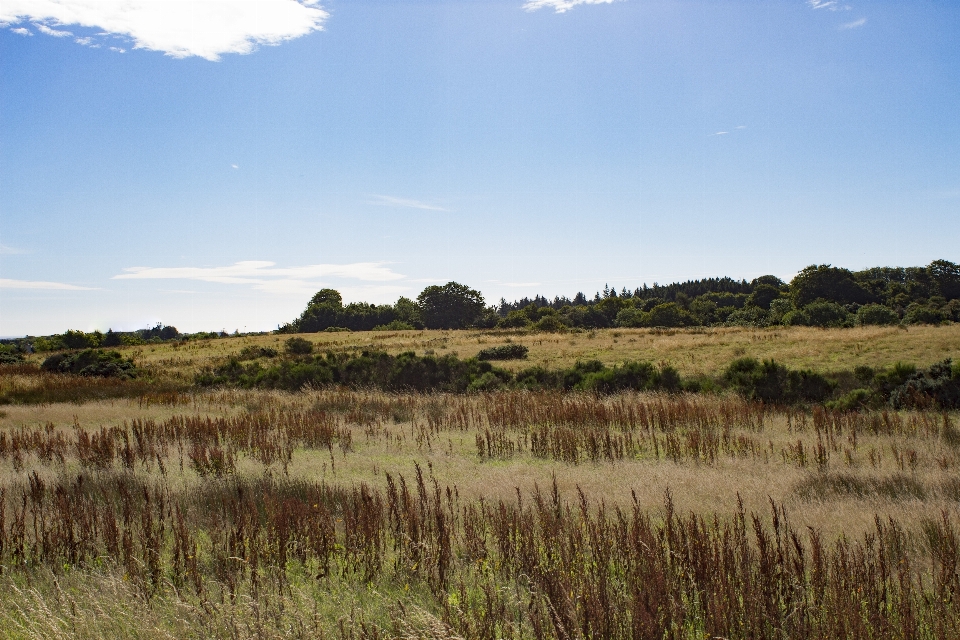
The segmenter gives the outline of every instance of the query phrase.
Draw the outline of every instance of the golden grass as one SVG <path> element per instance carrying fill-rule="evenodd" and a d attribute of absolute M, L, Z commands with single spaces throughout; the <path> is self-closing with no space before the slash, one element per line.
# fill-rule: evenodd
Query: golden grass
<path fill-rule="evenodd" d="M 194 393 L 184 404 L 158 405 L 123 399 L 77 404 L 17 405 L 5 407 L 0 415 L 0 434 L 53 426 L 70 440 L 78 427 L 92 432 L 104 427 L 121 427 L 135 420 L 163 421 L 179 415 L 228 418 L 277 409 L 304 411 L 314 407 L 332 407 L 339 425 L 353 433 L 349 451 L 297 448 L 286 471 L 293 478 L 355 484 L 383 485 L 385 474 L 409 475 L 415 463 L 432 470 L 441 483 L 455 487 L 465 499 L 504 499 L 556 482 L 563 493 L 573 495 L 579 487 L 590 497 L 610 505 L 629 505 L 635 495 L 644 508 L 658 509 L 668 489 L 681 509 L 732 514 L 740 496 L 748 509 L 762 511 L 770 499 L 784 505 L 800 525 L 817 528 L 832 536 L 858 534 L 873 527 L 873 515 L 892 516 L 911 522 L 955 508 L 959 496 L 943 493 L 960 468 L 960 452 L 937 433 L 921 433 L 916 426 L 892 434 L 838 434 L 828 464 L 820 469 L 813 458 L 819 437 L 808 419 L 782 413 L 768 413 L 759 432 L 741 425 L 730 433 L 754 440 L 763 450 L 763 457 L 719 455 L 714 462 L 684 458 L 678 462 L 645 454 L 640 458 L 572 464 L 554 459 L 535 457 L 528 448 L 507 459 L 481 460 L 475 440 L 477 431 L 492 427 L 487 416 L 499 396 L 393 395 L 380 393 L 327 391 L 293 394 L 279 392 L 229 391 Z M 587 396 L 566 395 L 598 406 L 617 402 L 654 407 L 665 398 L 650 394 L 629 394 L 604 401 Z M 905 478 L 923 489 L 923 497 L 884 493 L 875 486 Z M 0 459 L 0 479 L 25 481 L 26 475 L 39 461 L 29 459 L 17 473 L 9 457 Z M 236 468 L 242 475 L 259 476 L 266 467 L 240 452 Z M 721 403 L 742 401 L 692 396 L 667 400 L 711 409 Z M 852 478 L 865 484 L 861 492 L 836 490 L 835 478 Z M 803 467 L 785 454 L 802 441 L 808 459 Z M 177 486 L 195 486 L 203 482 L 188 466 Z M 465 410 L 473 416 L 467 429 L 451 426 Z M 905 414 L 904 425 L 918 415 L 939 424 L 939 414 Z M 528 426 L 507 429 L 510 438 L 519 439 Z M 40 465 L 42 474 L 52 479 L 58 473 L 55 467 Z M 397 415 L 398 409 L 383 408 L 402 405 L 413 408 L 412 415 Z M 560 395 L 545 394 L 542 402 L 555 402 Z M 428 415 L 433 415 L 440 426 L 430 430 Z M 949 423 L 960 429 L 960 417 L 952 415 Z M 77 464 L 68 462 L 65 471 L 79 471 Z M 521 392 L 512 398 L 538 398 Z M 916 456 L 912 465 L 906 462 L 911 451 Z"/>
<path fill-rule="evenodd" d="M 556 368 L 572 366 L 577 360 L 597 359 L 609 365 L 631 360 L 669 363 L 685 375 L 716 374 L 737 357 L 773 358 L 792 368 L 810 368 L 821 371 L 849 370 L 858 365 L 881 367 L 900 361 L 924 367 L 948 357 L 960 358 L 960 323 L 940 326 L 866 327 L 843 329 L 820 329 L 804 327 L 675 329 L 611 329 L 559 334 L 469 330 L 445 331 L 350 332 L 302 334 L 319 352 L 375 349 L 394 354 L 406 351 L 443 355 L 455 352 L 460 358 L 473 357 L 483 348 L 511 342 L 529 347 L 528 359 L 497 363 L 511 371 L 534 365 Z M 167 343 L 120 348 L 122 353 L 155 374 L 188 384 L 200 369 L 218 364 L 247 346 L 268 346 L 282 351 L 285 335 L 261 335 L 182 343 Z M 42 361 L 42 353 L 31 357 Z"/>
<path fill-rule="evenodd" d="M 418 467 L 456 494 L 461 505 L 515 501 L 556 485 L 564 500 L 575 504 L 579 490 L 591 504 L 662 514 L 667 491 L 678 511 L 734 520 L 741 499 L 746 512 L 769 513 L 770 501 L 783 507 L 795 531 L 818 530 L 827 542 L 862 539 L 890 517 L 900 523 L 914 552 L 925 549 L 924 524 L 947 514 L 955 521 L 960 503 L 960 415 L 931 412 L 846 414 L 762 408 L 733 397 L 636 394 L 602 397 L 576 393 L 402 394 L 332 390 L 291 393 L 267 391 L 211 390 L 158 397 L 161 402 L 132 399 L 6 406 L 0 412 L 0 490 L 6 490 L 7 523 L 18 507 L 13 497 L 35 482 L 72 482 L 82 474 L 96 482 L 118 477 L 165 489 L 174 501 L 227 487 L 223 478 L 199 475 L 189 460 L 191 445 L 229 448 L 237 461 L 233 473 L 241 479 L 285 478 L 347 489 L 365 484 L 383 492 L 388 476 L 413 478 Z M 457 637 L 432 611 L 418 609 L 418 603 L 435 602 L 422 582 L 412 590 L 399 577 L 365 584 L 344 573 L 321 581 L 302 567 L 269 589 L 226 596 L 226 587 L 210 586 L 204 601 L 172 587 L 160 588 L 148 603 L 120 566 L 108 562 L 104 566 L 12 568 L 0 576 L 0 638 L 48 638 L 142 637 L 146 638 L 377 637 Z M 555 340 L 636 349 L 637 359 L 660 360 L 642 349 L 679 353 L 688 344 L 717 370 L 735 356 L 775 357 L 794 366 L 816 366 L 824 343 L 870 346 L 834 359 L 842 369 L 861 363 L 879 365 L 902 359 L 924 365 L 949 355 L 957 335 L 950 327 L 911 330 L 777 331 L 716 330 L 708 332 L 611 331 L 560 336 L 447 333 L 447 344 L 430 343 L 435 352 L 478 348 L 509 338 L 530 345 L 532 362 L 558 348 Z M 128 432 L 134 420 L 170 423 L 182 418 L 260 422 L 237 431 L 202 429 L 158 449 L 166 471 L 146 458 L 123 468 L 118 457 L 101 469 L 80 462 L 78 433 Z M 628 434 L 642 444 L 624 458 L 590 460 L 582 453 L 576 464 L 534 453 L 530 443 L 534 428 L 582 435 L 591 430 L 617 438 Z M 337 442 L 327 448 L 297 445 L 288 464 L 261 461 L 246 438 L 258 429 L 268 429 L 270 442 L 288 442 L 283 417 L 293 415 L 334 426 Z M 276 335 L 223 340 L 184 348 L 173 366 L 161 345 L 136 357 L 154 357 L 186 376 L 188 358 L 212 362 L 249 344 L 271 344 Z M 750 453 L 734 454 L 721 448 L 715 456 L 693 455 L 690 437 L 721 436 L 746 441 Z M 25 446 L 18 457 L 11 450 L 14 435 L 36 434 L 35 442 L 62 435 L 66 459 L 42 458 L 36 445 Z M 492 431 L 519 445 L 515 453 L 487 459 L 479 454 L 477 438 Z M 314 334 L 308 337 L 335 348 L 351 349 L 370 334 Z M 424 340 L 431 332 L 385 334 L 388 351 L 410 349 L 403 340 Z M 672 459 L 663 452 L 669 436 L 685 451 Z M 884 359 L 886 342 L 902 339 L 896 358 Z M 354 632 L 375 620 L 377 633 Z M 623 416 L 649 416 L 628 425 Z M 793 454 L 800 443 L 804 459 Z"/>

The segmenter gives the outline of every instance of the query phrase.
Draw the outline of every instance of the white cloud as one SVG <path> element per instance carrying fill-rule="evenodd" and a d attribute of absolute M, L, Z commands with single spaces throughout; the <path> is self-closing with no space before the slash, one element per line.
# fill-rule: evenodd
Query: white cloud
<path fill-rule="evenodd" d="M 831 11 L 836 11 L 838 8 L 838 4 L 836 0 L 808 0 L 807 4 L 814 9 L 827 9 Z"/>
<path fill-rule="evenodd" d="M 230 166 L 234 169 L 239 169 L 239 166 L 237 164 L 233 164 Z"/>
<path fill-rule="evenodd" d="M 719 136 L 726 135 L 730 132 L 726 131 L 719 131 L 712 134 L 710 135 L 715 136 Z"/>
<path fill-rule="evenodd" d="M 73 285 L 63 283 L 40 281 L 30 281 L 0 278 L 0 289 L 48 290 L 93 290 L 92 288 Z"/>
<path fill-rule="evenodd" d="M 24 36 L 33 36 L 34 34 L 29 30 L 25 28 L 19 27 L 21 28 L 13 28 L 10 30 L 14 33 Z"/>
<path fill-rule="evenodd" d="M 578 5 L 589 4 L 609 4 L 617 0 L 528 0 L 522 7 L 528 11 L 534 11 L 545 8 L 550 8 L 554 9 L 556 13 L 564 13 Z"/>
<path fill-rule="evenodd" d="M 368 201 L 368 204 L 373 204 L 381 206 L 387 206 L 411 208 L 426 210 L 450 212 L 450 209 L 411 199 L 382 195 L 373 195 L 374 200 Z"/>
<path fill-rule="evenodd" d="M 40 23 L 35 23 L 34 26 L 43 34 L 55 37 L 66 37 L 74 35 L 70 31 L 52 29 L 44 24 Z"/>
<path fill-rule="evenodd" d="M 0 25 L 12 25 L 28 19 L 43 33 L 60 37 L 73 34 L 52 27 L 71 25 L 100 30 L 89 37 L 105 38 L 115 36 L 131 40 L 136 48 L 159 51 L 176 58 L 196 56 L 215 61 L 225 53 L 245 54 L 254 51 L 258 45 L 275 45 L 322 29 L 329 14 L 320 7 L 317 0 L 4 0 L 0 5 Z M 109 47 L 113 50 L 123 51 L 122 47 Z"/>
<path fill-rule="evenodd" d="M 852 29 L 858 28 L 862 26 L 867 22 L 867 18 L 860 18 L 860 19 L 840 25 L 839 29 L 843 30 Z"/>
<path fill-rule="evenodd" d="M 125 273 L 113 276 L 113 279 L 177 279 L 229 284 L 251 285 L 255 289 L 276 294 L 303 293 L 321 288 L 322 282 L 330 278 L 357 280 L 369 282 L 388 282 L 404 279 L 404 275 L 396 273 L 382 263 L 321 264 L 281 268 L 276 267 L 274 262 L 264 261 L 242 261 L 229 266 L 219 267 L 133 267 L 122 269 Z"/>

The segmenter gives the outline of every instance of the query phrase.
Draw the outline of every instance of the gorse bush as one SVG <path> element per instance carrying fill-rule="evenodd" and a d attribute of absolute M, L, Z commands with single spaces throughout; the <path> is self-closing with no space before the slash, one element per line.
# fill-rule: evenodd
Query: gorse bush
<path fill-rule="evenodd" d="M 314 347 L 312 342 L 300 337 L 293 337 L 286 340 L 284 344 L 287 353 L 295 355 L 307 355 L 313 352 Z"/>
<path fill-rule="evenodd" d="M 772 360 L 768 360 L 761 362 L 753 358 L 742 358 L 731 362 L 723 376 L 726 383 L 739 394 L 749 399 L 761 400 L 768 403 L 787 404 L 799 402 L 822 402 L 830 397 L 834 385 L 823 376 L 815 372 L 790 370 Z"/>
<path fill-rule="evenodd" d="M 869 304 L 860 307 L 856 313 L 856 318 L 857 324 L 864 325 L 892 325 L 899 323 L 899 318 L 895 311 L 884 305 L 878 304 Z"/>
<path fill-rule="evenodd" d="M 518 344 L 509 344 L 483 349 L 478 353 L 477 359 L 482 361 L 487 360 L 507 360 L 522 359 L 526 358 L 529 350 L 526 346 Z"/>
<path fill-rule="evenodd" d="M 279 352 L 275 349 L 270 347 L 249 345 L 245 347 L 236 355 L 239 360 L 252 360 L 260 358 L 272 358 L 278 356 Z"/>
<path fill-rule="evenodd" d="M 74 374 L 85 376 L 129 378 L 136 377 L 137 371 L 132 360 L 124 359 L 119 352 L 88 349 L 80 352 L 68 354 L 55 354 L 47 358 L 41 365 L 42 370 L 52 372 Z"/>

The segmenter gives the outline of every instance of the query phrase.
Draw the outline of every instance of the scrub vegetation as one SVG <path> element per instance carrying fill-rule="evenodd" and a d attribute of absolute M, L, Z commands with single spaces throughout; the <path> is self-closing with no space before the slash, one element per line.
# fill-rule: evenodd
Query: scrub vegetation
<path fill-rule="evenodd" d="M 7 342 L 0 351 L 0 611 L 0 636 L 15 638 L 960 638 L 960 326 L 949 319 L 949 268 L 936 263 L 920 270 L 881 271 L 874 281 L 903 283 L 909 302 L 853 274 L 812 267 L 790 283 L 706 281 L 710 287 L 742 285 L 743 307 L 820 317 L 817 305 L 840 305 L 844 321 L 824 328 L 793 321 L 645 326 L 647 315 L 685 318 L 702 296 L 691 283 L 604 295 L 580 305 L 503 304 L 491 311 L 476 292 L 453 282 L 400 304 L 405 314 L 372 317 L 368 331 L 353 330 L 337 292 L 320 291 L 298 323 L 273 334 L 186 334 L 162 326 L 152 335 L 73 333 Z M 916 323 L 917 287 L 927 277 L 925 306 L 944 312 L 935 323 Z M 609 324 L 577 325 L 569 318 L 608 312 Z"/>

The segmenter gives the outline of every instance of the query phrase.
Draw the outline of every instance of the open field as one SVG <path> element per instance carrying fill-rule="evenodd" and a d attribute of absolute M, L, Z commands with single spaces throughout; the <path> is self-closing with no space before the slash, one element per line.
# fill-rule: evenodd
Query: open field
<path fill-rule="evenodd" d="M 820 409 L 776 409 L 725 396 L 505 392 L 465 395 L 392 394 L 335 390 L 288 393 L 228 390 L 166 394 L 95 402 L 5 406 L 0 414 L 0 589 L 16 595 L 0 603 L 0 627 L 8 637 L 484 637 L 930 637 L 958 637 L 960 585 L 960 415 L 935 412 L 830 413 Z"/>
<path fill-rule="evenodd" d="M 821 329 L 805 327 L 679 329 L 604 329 L 586 332 L 557 334 L 502 331 L 473 331 L 325 332 L 299 335 L 315 344 L 317 351 L 381 350 L 393 354 L 408 351 L 441 355 L 454 352 L 462 358 L 473 357 L 483 348 L 509 343 L 526 345 L 530 351 L 526 360 L 502 362 L 497 365 L 514 370 L 538 364 L 550 368 L 571 367 L 577 360 L 598 359 L 608 365 L 630 360 L 670 363 L 685 375 L 716 374 L 738 357 L 772 358 L 792 368 L 809 368 L 821 371 L 851 370 L 860 364 L 879 368 L 900 361 L 924 367 L 948 357 L 960 358 L 960 323 L 940 326 L 868 327 L 841 329 Z M 281 351 L 285 335 L 263 335 L 180 343 L 166 343 L 120 348 L 125 357 L 132 357 L 138 365 L 176 380 L 191 382 L 199 369 L 215 365 L 249 346 L 269 346 Z M 42 361 L 42 353 L 32 359 Z"/>

